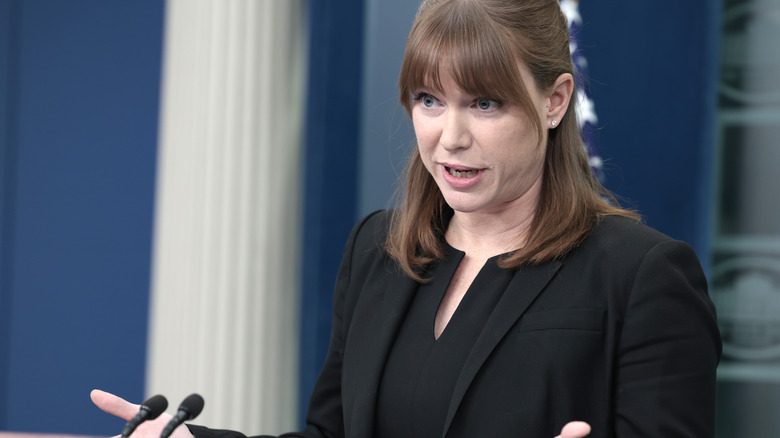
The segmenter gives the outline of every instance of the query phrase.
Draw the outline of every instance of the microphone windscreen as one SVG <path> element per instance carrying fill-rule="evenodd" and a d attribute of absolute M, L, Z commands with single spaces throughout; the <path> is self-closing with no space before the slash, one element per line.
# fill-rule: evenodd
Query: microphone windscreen
<path fill-rule="evenodd" d="M 146 406 L 149 411 L 149 419 L 151 420 L 156 418 L 166 410 L 168 406 L 168 401 L 164 396 L 160 395 L 156 395 L 151 397 L 142 404 L 142 406 Z"/>
<path fill-rule="evenodd" d="M 191 394 L 183 400 L 179 408 L 181 410 L 185 410 L 189 415 L 188 420 L 192 420 L 200 414 L 204 406 L 204 399 L 198 394 Z"/>

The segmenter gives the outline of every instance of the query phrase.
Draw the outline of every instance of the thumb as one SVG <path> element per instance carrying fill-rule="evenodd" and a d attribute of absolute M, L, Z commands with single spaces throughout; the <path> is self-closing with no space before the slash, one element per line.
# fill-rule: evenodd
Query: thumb
<path fill-rule="evenodd" d="M 105 412 L 128 421 L 133 418 L 138 411 L 140 407 L 110 393 L 95 389 L 91 392 L 90 396 L 94 404 L 99 408 Z"/>
<path fill-rule="evenodd" d="M 581 438 L 586 436 L 591 433 L 591 428 L 588 423 L 580 421 L 573 421 L 566 424 L 563 428 L 559 437 L 562 438 Z"/>

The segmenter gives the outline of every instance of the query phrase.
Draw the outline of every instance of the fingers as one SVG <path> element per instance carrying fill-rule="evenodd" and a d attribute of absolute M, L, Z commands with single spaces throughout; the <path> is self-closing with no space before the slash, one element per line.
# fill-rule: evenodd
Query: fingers
<path fill-rule="evenodd" d="M 139 406 L 131 403 L 115 395 L 96 389 L 91 392 L 90 396 L 94 404 L 103 411 L 126 420 L 130 420 L 139 411 Z"/>
<path fill-rule="evenodd" d="M 581 438 L 586 436 L 591 433 L 591 428 L 588 423 L 580 421 L 573 421 L 566 424 L 563 428 L 558 438 Z"/>

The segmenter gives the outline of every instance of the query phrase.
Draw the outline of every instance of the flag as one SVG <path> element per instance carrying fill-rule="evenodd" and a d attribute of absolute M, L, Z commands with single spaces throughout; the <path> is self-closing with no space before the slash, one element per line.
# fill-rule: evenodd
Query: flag
<path fill-rule="evenodd" d="M 586 77 L 587 67 L 587 61 L 584 55 L 579 49 L 577 40 L 582 24 L 582 20 L 579 10 L 579 0 L 560 0 L 560 6 L 568 21 L 570 40 L 570 50 L 573 62 L 579 79 L 577 85 L 576 108 L 579 126 L 588 152 L 590 164 L 596 177 L 604 183 L 603 161 L 598 154 L 596 135 L 596 129 L 598 122 L 594 103 L 588 94 L 587 89 L 581 78 Z"/>

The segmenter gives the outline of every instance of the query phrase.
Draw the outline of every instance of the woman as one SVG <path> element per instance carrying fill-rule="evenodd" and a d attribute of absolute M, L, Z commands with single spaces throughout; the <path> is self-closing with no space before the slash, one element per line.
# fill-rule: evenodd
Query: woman
<path fill-rule="evenodd" d="M 580 437 L 590 432 L 597 437 L 705 437 L 713 435 L 715 371 L 721 350 L 714 309 L 706 293 L 706 282 L 692 248 L 640 224 L 632 212 L 619 209 L 592 175 L 577 126 L 572 96 L 575 90 L 566 21 L 556 0 L 425 0 L 421 6 L 410 34 L 399 80 L 401 102 L 413 120 L 418 145 L 408 164 L 405 194 L 399 209 L 371 214 L 357 225 L 349 237 L 336 286 L 333 329 L 329 354 L 310 401 L 306 430 L 287 436 L 310 437 L 553 437 L 574 419 L 561 436 Z M 99 391 L 92 396 L 101 408 L 126 418 L 134 414 L 136 407 Z M 231 436 L 238 433 L 193 426 L 176 431 L 183 437 Z M 143 430 L 158 433 L 160 419 Z"/>

